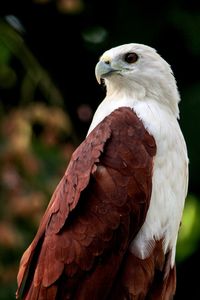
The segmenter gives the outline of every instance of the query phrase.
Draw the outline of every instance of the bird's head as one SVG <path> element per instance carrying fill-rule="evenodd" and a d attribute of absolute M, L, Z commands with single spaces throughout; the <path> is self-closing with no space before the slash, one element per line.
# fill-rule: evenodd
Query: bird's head
<path fill-rule="evenodd" d="M 145 45 L 132 43 L 119 46 L 111 49 L 107 51 L 101 56 L 99 61 L 96 66 L 95 71 L 96 77 L 98 82 L 104 81 L 107 89 L 107 95 L 116 95 L 116 93 L 125 94 L 130 97 L 138 98 L 137 100 L 153 99 L 165 105 L 178 117 L 179 110 L 178 109 L 178 103 L 180 98 L 173 73 L 169 64 L 157 53 L 155 49 Z"/>

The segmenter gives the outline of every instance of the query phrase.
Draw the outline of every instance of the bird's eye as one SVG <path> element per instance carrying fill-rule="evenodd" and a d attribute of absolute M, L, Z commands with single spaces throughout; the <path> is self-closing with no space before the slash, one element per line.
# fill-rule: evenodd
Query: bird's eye
<path fill-rule="evenodd" d="M 125 61 L 130 64 L 135 63 L 138 59 L 138 55 L 136 53 L 132 52 L 133 53 L 127 53 L 124 58 Z"/>

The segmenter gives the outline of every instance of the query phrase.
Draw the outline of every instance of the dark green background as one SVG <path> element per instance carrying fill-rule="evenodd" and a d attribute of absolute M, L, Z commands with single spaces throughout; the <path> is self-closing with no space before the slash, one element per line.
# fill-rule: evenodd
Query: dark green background
<path fill-rule="evenodd" d="M 200 189 L 199 185 L 200 149 L 200 75 L 200 2 L 191 0 L 159 1 L 132 1 L 128 0 L 108 1 L 78 1 L 79 5 L 73 12 L 63 6 L 59 5 L 59 1 L 26 1 L 1 1 L 0 6 L 0 113 L 1 121 L 0 171 L 4 180 L 10 165 L 20 177 L 21 187 L 16 192 L 18 196 L 40 191 L 45 198 L 36 213 L 36 221 L 32 223 L 30 212 L 25 211 L 24 215 L 16 214 L 17 200 L 14 200 L 10 187 L 5 186 L 2 179 L 0 197 L 2 210 L 1 214 L 0 233 L 8 235 L 6 225 L 11 224 L 11 232 L 16 229 L 22 241 L 15 246 L 15 239 L 9 244 L 0 239 L 0 254 L 2 258 L 0 264 L 0 300 L 14 299 L 13 294 L 16 286 L 15 276 L 20 256 L 32 238 L 38 225 L 39 220 L 52 192 L 64 170 L 75 146 L 79 144 L 86 134 L 93 113 L 105 94 L 105 90 L 97 84 L 94 75 L 94 68 L 99 56 L 107 49 L 120 44 L 134 42 L 146 44 L 155 48 L 171 65 L 174 72 L 182 99 L 180 106 L 181 115 L 180 124 L 184 134 L 188 148 L 190 163 L 189 197 L 185 217 L 185 230 L 178 246 L 177 259 L 177 269 L 178 279 L 176 299 L 198 299 L 200 295 L 198 284 L 198 276 L 194 275 L 194 271 L 198 269 L 200 259 L 199 244 L 199 200 Z M 17 153 L 6 156 L 12 130 L 7 133 L 7 129 L 13 120 L 13 114 L 17 109 L 19 114 L 33 113 L 32 106 L 36 104 L 43 104 L 46 110 L 43 119 L 38 119 L 35 114 L 27 120 L 32 134 L 27 160 L 34 170 L 34 162 L 39 165 L 37 171 L 31 173 L 30 169 L 21 154 Z M 52 109 L 59 108 L 58 119 L 63 117 L 61 111 L 65 114 L 64 118 L 68 120 L 66 131 L 60 124 L 57 129 L 45 120 L 55 113 Z M 23 25 L 23 29 L 16 30 L 10 27 L 4 17 L 8 15 L 15 15 Z M 8 274 L 4 271 L 9 268 L 14 271 Z M 16 204 L 13 209 L 9 199 Z M 47 131 L 50 126 L 52 132 Z"/>

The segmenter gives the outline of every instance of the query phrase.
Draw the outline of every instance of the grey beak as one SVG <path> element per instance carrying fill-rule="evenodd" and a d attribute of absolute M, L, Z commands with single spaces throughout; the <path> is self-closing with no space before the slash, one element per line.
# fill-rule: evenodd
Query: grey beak
<path fill-rule="evenodd" d="M 103 61 L 99 61 L 96 66 L 95 68 L 95 72 L 96 78 L 99 84 L 101 84 L 101 79 L 106 77 L 112 73 L 117 71 L 117 70 L 112 68 L 109 64 Z"/>

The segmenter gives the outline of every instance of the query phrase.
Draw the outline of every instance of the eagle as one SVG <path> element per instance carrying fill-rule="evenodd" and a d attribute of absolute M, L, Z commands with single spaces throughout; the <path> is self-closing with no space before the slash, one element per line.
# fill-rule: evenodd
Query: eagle
<path fill-rule="evenodd" d="M 168 300 L 173 298 L 176 288 L 176 270 L 175 263 L 176 243 L 188 186 L 188 158 L 186 144 L 178 122 L 179 114 L 178 105 L 180 98 L 175 79 L 170 66 L 153 48 L 142 44 L 131 43 L 112 48 L 104 53 L 97 64 L 95 70 L 97 81 L 105 84 L 106 96 L 97 109 L 95 113 L 86 138 L 74 152 L 64 175 L 57 187 L 45 212 L 36 235 L 31 244 L 22 257 L 17 278 L 19 286 L 15 296 L 27 300 L 141 300 L 145 299 L 160 300 Z"/>

